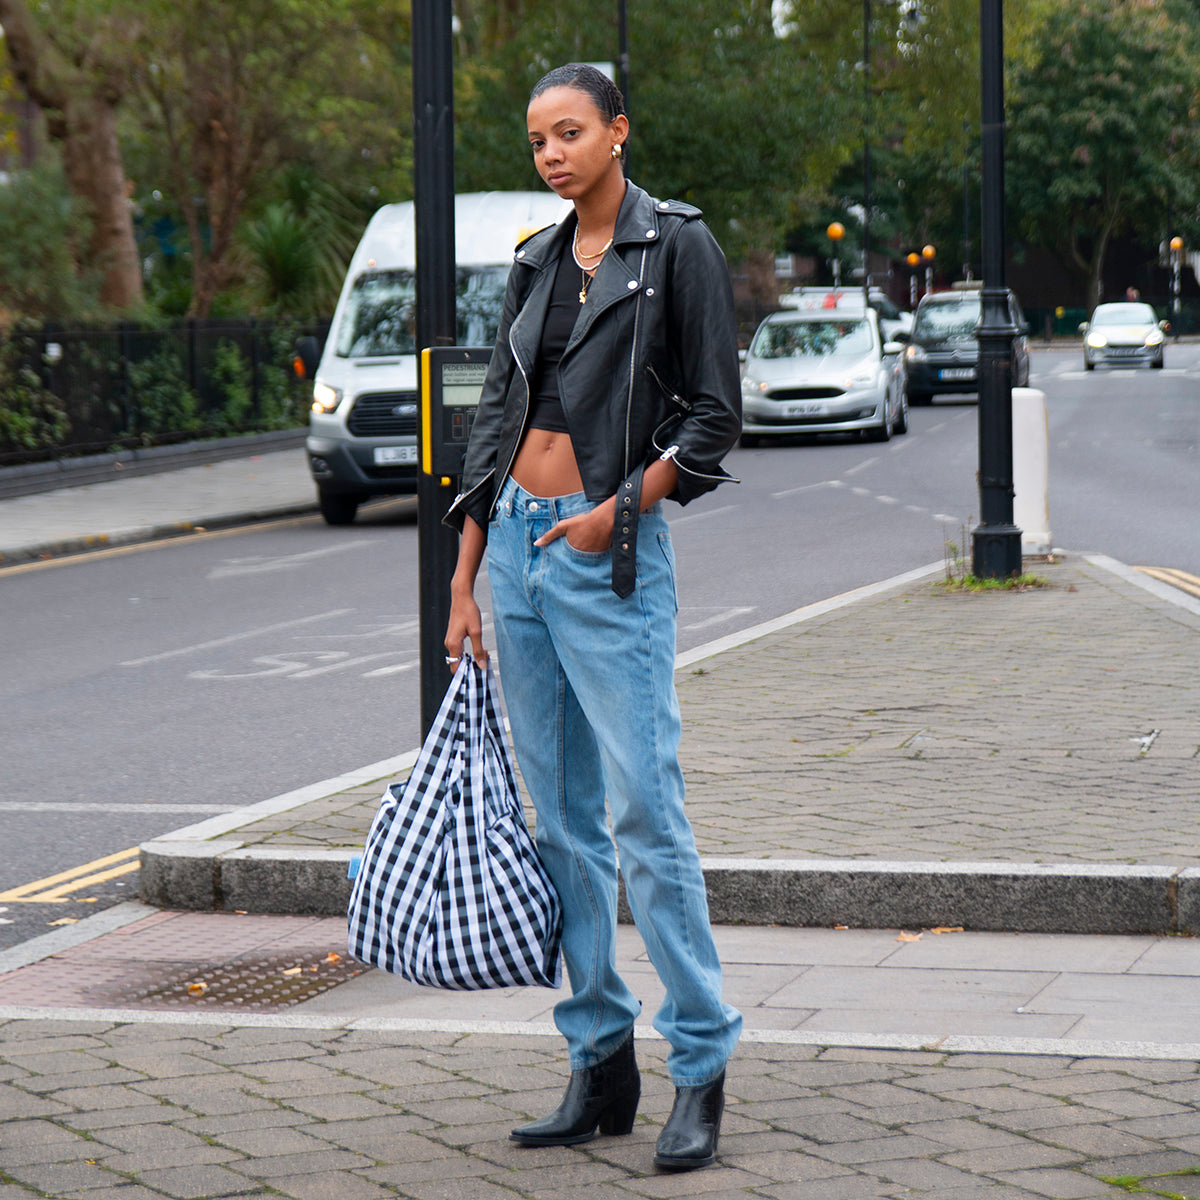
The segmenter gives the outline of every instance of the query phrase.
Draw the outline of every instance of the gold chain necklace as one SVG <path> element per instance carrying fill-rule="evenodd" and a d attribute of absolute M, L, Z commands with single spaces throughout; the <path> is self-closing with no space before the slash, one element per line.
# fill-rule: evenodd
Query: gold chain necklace
<path fill-rule="evenodd" d="M 578 294 L 579 303 L 582 305 L 586 303 L 588 289 L 594 276 L 588 274 L 589 267 L 581 260 L 601 259 L 614 242 L 611 236 L 600 251 L 593 254 L 583 254 L 578 248 L 578 225 L 576 226 L 573 242 L 573 257 L 581 272 L 581 288 Z M 599 264 L 590 269 L 594 272 Z"/>
<path fill-rule="evenodd" d="M 579 235 L 579 228 L 577 224 L 574 234 L 573 243 L 573 252 L 578 265 L 582 266 L 581 260 L 586 260 L 588 261 L 601 258 L 613 244 L 613 237 L 612 235 L 598 253 L 586 254 L 580 250 L 578 241 Z"/>

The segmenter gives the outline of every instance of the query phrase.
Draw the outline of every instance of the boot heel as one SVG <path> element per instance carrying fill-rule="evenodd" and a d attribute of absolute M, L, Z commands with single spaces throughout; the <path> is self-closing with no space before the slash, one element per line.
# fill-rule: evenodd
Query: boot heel
<path fill-rule="evenodd" d="M 599 1130 L 601 1134 L 611 1136 L 627 1135 L 632 1132 L 640 1097 L 640 1085 L 630 1095 L 621 1097 L 613 1102 L 599 1118 Z"/>

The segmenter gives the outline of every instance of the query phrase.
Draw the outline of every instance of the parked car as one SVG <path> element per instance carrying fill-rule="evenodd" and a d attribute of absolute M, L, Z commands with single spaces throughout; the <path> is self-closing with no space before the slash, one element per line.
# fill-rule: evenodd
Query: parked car
<path fill-rule="evenodd" d="M 315 382 L 306 451 L 322 514 L 329 525 L 351 524 L 362 501 L 374 496 L 416 492 L 418 463 L 417 347 L 415 343 L 416 283 L 414 204 L 406 202 L 383 206 L 370 221 L 351 260 L 324 350 L 320 355 L 314 339 L 301 339 L 296 348 L 306 376 Z M 495 192 L 458 195 L 455 200 L 458 345 L 490 347 L 495 340 L 513 247 L 524 237 L 562 218 L 570 206 L 551 193 Z"/>
<path fill-rule="evenodd" d="M 979 349 L 976 333 L 981 307 L 981 294 L 978 288 L 962 289 L 926 294 L 917 306 L 910 342 L 905 354 L 908 401 L 913 405 L 927 404 L 937 394 L 978 394 L 978 365 Z M 1009 320 L 1017 332 L 1013 337 L 1012 382 L 1014 386 L 1028 386 L 1030 368 L 1027 324 L 1015 294 L 1008 289 Z"/>
<path fill-rule="evenodd" d="M 742 376 L 743 446 L 755 445 L 763 436 L 858 431 L 870 439 L 883 441 L 908 430 L 908 411 L 903 382 L 902 343 L 884 340 L 876 311 L 863 306 L 861 294 L 824 292 L 805 305 L 767 315 L 756 332 L 747 351 Z"/>
<path fill-rule="evenodd" d="M 1079 326 L 1084 338 L 1084 364 L 1086 370 L 1093 370 L 1096 365 L 1147 365 L 1160 370 L 1164 364 L 1164 333 L 1169 323 L 1157 319 L 1154 309 L 1147 303 L 1126 301 L 1098 305 L 1087 323 Z"/>

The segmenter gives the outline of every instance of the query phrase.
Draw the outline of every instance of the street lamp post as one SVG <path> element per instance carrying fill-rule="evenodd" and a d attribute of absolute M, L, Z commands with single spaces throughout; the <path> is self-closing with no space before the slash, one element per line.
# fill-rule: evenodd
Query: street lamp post
<path fill-rule="evenodd" d="M 981 316 L 977 331 L 979 347 L 979 461 L 980 523 L 973 532 L 973 574 L 983 579 L 1006 579 L 1021 573 L 1021 533 L 1013 518 L 1012 375 L 1012 340 L 1017 332 L 1010 309 L 1005 282 L 1005 139 L 1002 0 L 981 0 L 982 217 L 981 226 L 982 268 Z"/>
<path fill-rule="evenodd" d="M 1180 297 L 1181 271 L 1182 256 L 1184 245 L 1183 238 L 1174 235 L 1170 240 L 1170 246 L 1172 261 L 1172 310 L 1174 321 L 1176 339 L 1179 335 L 1179 316 L 1181 308 Z"/>
<path fill-rule="evenodd" d="M 909 299 L 910 309 L 915 310 L 917 303 L 918 281 L 918 271 L 921 261 L 921 256 L 917 252 L 913 251 L 906 256 L 906 262 L 910 269 L 909 284 Z"/>
<path fill-rule="evenodd" d="M 927 294 L 932 291 L 933 283 L 933 262 L 936 256 L 936 248 L 931 244 L 927 244 L 922 248 L 921 256 L 925 263 L 925 293 Z"/>
<path fill-rule="evenodd" d="M 832 243 L 832 250 L 831 261 L 834 279 L 834 291 L 840 290 L 840 267 L 839 244 L 845 234 L 845 227 L 841 222 L 833 221 L 827 228 L 826 233 Z"/>

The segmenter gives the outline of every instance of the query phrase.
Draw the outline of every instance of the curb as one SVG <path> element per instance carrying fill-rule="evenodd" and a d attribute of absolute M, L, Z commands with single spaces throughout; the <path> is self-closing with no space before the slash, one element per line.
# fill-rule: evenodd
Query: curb
<path fill-rule="evenodd" d="M 1057 864 L 808 859 L 747 859 L 702 857 L 711 920 L 721 924 L 930 928 L 944 926 L 991 932 L 1085 934 L 1200 934 L 1200 868 L 1164 865 Z M 346 870 L 359 850 L 255 846 L 238 839 L 239 828 L 316 800 L 397 775 L 411 767 L 419 751 L 414 751 L 183 829 L 141 845 L 140 898 L 157 907 L 324 916 L 344 915 L 351 889 Z M 677 669 L 788 627 L 911 584 L 943 569 L 937 563 L 825 600 L 678 655 Z M 1102 555 L 1084 554 L 1082 560 L 1188 612 L 1200 615 L 1200 602 Z M 621 920 L 631 920 L 622 900 Z"/>
<path fill-rule="evenodd" d="M 0 547 L 0 565 L 11 565 L 99 550 L 187 536 L 192 534 L 293 516 L 306 515 L 319 511 L 316 498 L 310 501 L 294 502 L 236 512 L 226 512 L 207 518 L 148 526 L 137 526 L 112 532 L 87 535 L 10 548 Z"/>

